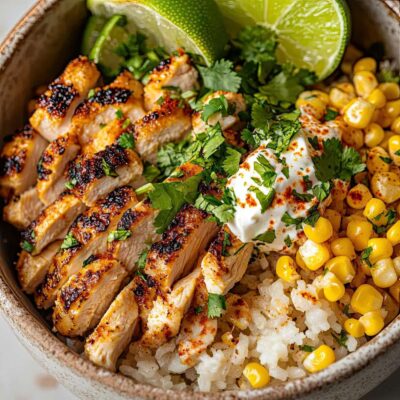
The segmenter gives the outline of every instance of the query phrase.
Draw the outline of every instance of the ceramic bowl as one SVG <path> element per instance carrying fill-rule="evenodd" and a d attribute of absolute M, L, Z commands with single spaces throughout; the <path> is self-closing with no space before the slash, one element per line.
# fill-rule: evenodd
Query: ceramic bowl
<path fill-rule="evenodd" d="M 95 366 L 71 350 L 52 333 L 48 325 L 32 304 L 31 299 L 24 295 L 17 284 L 13 264 L 17 250 L 17 234 L 9 225 L 0 223 L 0 307 L 6 319 L 21 342 L 39 363 L 81 399 L 112 400 L 133 399 L 191 399 L 316 399 L 357 399 L 381 382 L 400 366 L 400 316 L 367 344 L 323 371 L 308 377 L 259 390 L 215 393 L 202 393 L 166 391 L 138 383 L 120 374 L 114 374 Z M 12 132 L 24 123 L 26 106 L 33 93 L 34 88 L 53 79 L 62 69 L 70 59 L 78 54 L 81 34 L 87 15 L 85 0 L 40 0 L 16 26 L 0 48 L 0 131 L 3 136 Z M 400 63 L 399 46 L 400 29 L 398 5 L 397 0 L 349 0 L 353 21 L 353 41 L 365 49 L 378 40 L 384 44 L 387 56 Z"/>

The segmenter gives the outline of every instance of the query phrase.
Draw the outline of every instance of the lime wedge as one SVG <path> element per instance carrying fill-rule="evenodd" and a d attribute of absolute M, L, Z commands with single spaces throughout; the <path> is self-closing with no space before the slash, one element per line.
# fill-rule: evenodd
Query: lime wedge
<path fill-rule="evenodd" d="M 279 44 L 277 55 L 280 62 L 289 61 L 299 67 L 307 68 L 316 72 L 318 76 L 322 79 L 331 74 L 339 64 L 350 36 L 350 28 L 351 24 L 349 11 L 344 0 L 216 0 L 226 20 L 226 24 L 230 33 L 235 34 L 242 26 L 260 24 L 272 29 L 278 34 Z"/>
<path fill-rule="evenodd" d="M 88 56 L 101 32 L 101 31 L 104 26 L 106 21 L 103 17 L 91 16 L 88 21 L 83 35 L 81 53 L 84 55 Z"/>
<path fill-rule="evenodd" d="M 169 53 L 181 47 L 188 51 L 202 56 L 207 64 L 210 64 L 222 56 L 225 46 L 228 40 L 228 36 L 225 30 L 221 13 L 213 0 L 92 0 L 88 0 L 88 6 L 91 12 L 95 15 L 107 18 L 117 14 L 126 16 L 128 23 L 126 29 L 131 33 L 141 32 L 148 37 L 150 45 L 164 47 Z"/>

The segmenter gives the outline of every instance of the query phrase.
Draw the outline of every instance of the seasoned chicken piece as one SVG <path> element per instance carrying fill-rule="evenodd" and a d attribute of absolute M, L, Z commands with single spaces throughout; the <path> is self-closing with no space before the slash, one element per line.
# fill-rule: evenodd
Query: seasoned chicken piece
<path fill-rule="evenodd" d="M 191 111 L 186 105 L 181 105 L 179 100 L 174 100 L 168 97 L 159 108 L 147 114 L 135 123 L 135 139 L 136 149 L 144 161 L 147 161 L 154 164 L 156 161 L 158 149 L 163 145 L 167 143 L 181 140 L 191 128 Z"/>
<path fill-rule="evenodd" d="M 45 247 L 52 242 L 59 239 L 63 239 L 68 231 L 70 226 L 78 215 L 85 210 L 85 206 L 82 202 L 69 192 L 65 192 L 53 203 L 42 211 L 40 215 L 34 220 L 26 230 L 22 232 L 22 240 L 28 243 L 32 248 L 31 255 L 39 255 Z"/>
<path fill-rule="evenodd" d="M 54 202 L 60 194 L 64 191 L 67 180 L 64 173 L 68 163 L 75 158 L 80 150 L 80 147 L 77 136 L 75 131 L 71 131 L 60 136 L 48 145 L 41 158 L 38 165 L 38 179 L 37 188 L 40 200 L 45 204 L 48 205 Z"/>
<path fill-rule="evenodd" d="M 127 274 L 126 269 L 117 261 L 111 258 L 102 256 L 87 265 L 76 274 L 71 276 L 67 282 L 58 293 L 53 313 L 53 321 L 55 329 L 62 335 L 70 337 L 82 336 L 89 330 L 96 326 L 114 298 Z"/>
<path fill-rule="evenodd" d="M 55 255 L 59 249 L 62 242 L 60 241 L 56 241 L 51 244 L 42 251 L 39 255 L 33 256 L 25 250 L 21 252 L 16 266 L 19 282 L 24 291 L 29 294 L 33 294 L 37 287 L 42 283 Z"/>
<path fill-rule="evenodd" d="M 218 324 L 217 319 L 212 319 L 208 317 L 208 293 L 202 276 L 200 276 L 197 282 L 193 300 L 190 308 L 183 319 L 179 335 L 177 338 L 177 350 L 180 362 L 174 367 L 174 372 L 180 373 L 196 364 L 200 355 L 206 351 L 208 347 L 212 344 L 216 336 Z"/>
<path fill-rule="evenodd" d="M 145 104 L 146 110 L 152 110 L 157 105 L 157 101 L 161 97 L 168 97 L 168 87 L 176 88 L 183 93 L 187 91 L 196 89 L 198 86 L 198 73 L 192 64 L 189 56 L 181 51 L 181 54 L 177 56 L 173 56 L 168 59 L 162 61 L 151 73 L 149 81 L 144 89 L 145 97 Z"/>
<path fill-rule="evenodd" d="M 198 257 L 198 254 L 204 250 L 217 232 L 217 226 L 215 222 L 209 220 L 209 215 L 205 212 L 198 209 L 191 205 L 184 205 L 182 209 L 178 212 L 166 231 L 163 233 L 160 241 L 153 243 L 147 256 L 146 265 L 143 271 L 155 280 L 163 290 L 167 290 L 171 288 L 176 279 L 189 272 L 193 267 Z"/>
<path fill-rule="evenodd" d="M 203 104 L 208 104 L 211 100 L 223 96 L 227 100 L 228 106 L 228 115 L 224 115 L 220 112 L 211 115 L 206 122 L 202 120 L 202 113 L 200 112 L 195 113 L 192 118 L 192 122 L 194 134 L 197 134 L 206 131 L 210 126 L 214 126 L 219 123 L 223 132 L 224 131 L 233 128 L 240 123 L 239 113 L 246 110 L 245 100 L 242 94 L 222 91 L 217 91 L 207 96 Z"/>
<path fill-rule="evenodd" d="M 38 133 L 33 130 L 31 126 L 27 125 L 24 128 L 18 131 L 13 135 L 4 137 L 4 145 L 1 151 L 0 158 L 0 180 L 1 192 L 4 197 L 8 197 L 9 193 L 16 195 L 20 195 L 36 183 L 37 175 L 36 166 L 47 143 Z"/>
<path fill-rule="evenodd" d="M 76 108 L 83 99 L 87 97 L 88 93 L 96 84 L 100 76 L 100 74 L 94 63 L 90 62 L 87 57 L 79 57 L 71 62 L 66 68 L 59 78 L 49 85 L 48 89 L 38 100 L 36 110 L 30 119 L 31 125 L 47 140 L 51 142 L 61 135 L 69 131 L 71 126 L 72 117 Z"/>
<path fill-rule="evenodd" d="M 104 197 L 109 193 L 116 188 L 136 180 L 143 173 L 143 165 L 136 152 L 128 148 L 124 148 L 118 145 L 107 146 L 106 149 L 95 154 L 81 155 L 76 158 L 70 165 L 68 171 L 69 182 L 73 185 L 72 192 L 88 206 L 94 205 L 96 201 Z"/>
<path fill-rule="evenodd" d="M 100 322 L 91 334 L 86 340 L 85 347 L 85 355 L 94 363 L 112 371 L 116 371 L 116 364 L 119 357 L 128 346 L 132 339 L 135 330 L 138 325 L 138 306 L 135 299 L 134 290 L 136 286 L 135 280 L 130 282 L 118 295 L 102 318 Z"/>
<path fill-rule="evenodd" d="M 221 319 L 236 328 L 242 331 L 248 328 L 250 324 L 252 317 L 250 308 L 246 300 L 237 294 L 229 293 L 226 298 L 226 311 L 223 315 Z"/>
<path fill-rule="evenodd" d="M 243 243 L 234 235 L 230 232 L 229 228 L 225 226 L 220 231 L 215 239 L 211 244 L 207 252 L 202 261 L 201 267 L 207 289 L 209 293 L 224 295 L 239 281 L 240 281 L 245 273 L 254 247 L 253 243 Z"/>
<path fill-rule="evenodd" d="M 27 228 L 34 219 L 38 217 L 41 212 L 46 206 L 40 201 L 36 186 L 19 195 L 13 197 L 8 204 L 4 207 L 3 212 L 3 219 L 13 225 L 19 229 L 23 229 Z"/>
<path fill-rule="evenodd" d="M 201 275 L 201 269 L 197 268 L 175 284 L 171 292 L 164 295 L 159 295 L 154 302 L 151 310 L 148 315 L 146 328 L 140 342 L 144 347 L 156 348 L 167 342 L 170 339 L 178 334 L 183 316 L 190 306 L 198 279 Z"/>
<path fill-rule="evenodd" d="M 73 119 L 73 123 L 80 131 L 79 139 L 83 147 L 88 145 L 94 141 L 93 138 L 102 127 L 117 118 L 122 119 L 124 116 L 134 122 L 145 115 L 143 108 L 143 89 L 142 84 L 133 78 L 132 74 L 128 71 L 124 71 L 108 86 L 96 89 L 93 95 L 80 104 L 76 110 Z"/>
<path fill-rule="evenodd" d="M 137 199 L 132 188 L 125 186 L 115 190 L 104 199 L 100 201 L 94 206 L 87 210 L 76 219 L 66 237 L 60 250 L 55 257 L 48 273 L 42 285 L 39 287 L 35 296 L 35 301 L 39 308 L 47 308 L 51 307 L 55 300 L 58 290 L 63 286 L 70 276 L 76 273 L 81 269 L 83 264 L 90 256 L 104 253 L 106 249 L 108 235 L 114 231 L 122 214 L 137 203 Z"/>

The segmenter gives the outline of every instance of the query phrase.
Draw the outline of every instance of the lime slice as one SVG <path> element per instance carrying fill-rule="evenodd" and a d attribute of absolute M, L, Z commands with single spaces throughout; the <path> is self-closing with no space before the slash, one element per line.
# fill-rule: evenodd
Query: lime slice
<path fill-rule="evenodd" d="M 169 53 L 181 47 L 188 51 L 202 56 L 207 64 L 210 64 L 222 56 L 228 37 L 224 27 L 222 16 L 213 0 L 92 0 L 88 0 L 88 7 L 95 16 L 110 17 L 117 14 L 126 16 L 128 21 L 127 29 L 130 33 L 141 32 L 148 37 L 150 45 L 164 47 Z"/>
<path fill-rule="evenodd" d="M 88 56 L 101 32 L 101 31 L 104 26 L 106 21 L 104 18 L 96 16 L 91 16 L 88 21 L 83 35 L 81 53 L 84 55 Z"/>
<path fill-rule="evenodd" d="M 279 45 L 277 53 L 279 62 L 289 61 L 299 67 L 304 67 L 314 71 L 322 79 L 331 74 L 339 64 L 350 36 L 350 15 L 346 3 L 342 0 L 216 0 L 226 20 L 226 24 L 231 34 L 235 34 L 242 26 L 260 24 L 273 29 L 279 36 Z"/>

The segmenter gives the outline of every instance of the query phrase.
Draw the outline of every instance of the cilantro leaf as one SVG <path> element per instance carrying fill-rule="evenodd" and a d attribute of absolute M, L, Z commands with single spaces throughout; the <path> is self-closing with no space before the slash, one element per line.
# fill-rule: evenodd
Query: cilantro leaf
<path fill-rule="evenodd" d="M 60 248 L 63 249 L 68 249 L 74 247 L 81 245 L 80 244 L 76 238 L 74 237 L 72 233 L 68 233 L 65 237 L 63 243 L 62 243 Z"/>
<path fill-rule="evenodd" d="M 145 165 L 143 174 L 147 182 L 151 183 L 152 182 L 158 177 L 159 177 L 161 173 L 160 169 L 156 167 L 157 166 L 150 164 L 146 164 L 148 165 Z"/>
<path fill-rule="evenodd" d="M 373 248 L 372 247 L 368 247 L 364 249 L 361 254 L 361 259 L 370 267 L 372 267 L 372 264 L 369 258 L 373 250 Z"/>
<path fill-rule="evenodd" d="M 26 240 L 24 240 L 21 244 L 21 248 L 25 251 L 29 253 L 31 253 L 34 249 L 34 245 Z"/>
<path fill-rule="evenodd" d="M 102 158 L 102 168 L 106 176 L 115 177 L 119 176 L 118 175 L 116 171 L 110 166 L 104 158 Z"/>
<path fill-rule="evenodd" d="M 169 143 L 164 146 L 158 151 L 157 158 L 157 165 L 160 170 L 165 177 L 169 176 L 175 169 L 186 161 L 187 161 L 187 156 L 186 151 L 189 145 L 189 141 L 185 140 L 177 144 L 173 143 Z"/>
<path fill-rule="evenodd" d="M 300 350 L 307 352 L 313 352 L 315 349 L 315 347 L 307 345 L 302 345 L 301 347 L 300 345 Z"/>
<path fill-rule="evenodd" d="M 400 83 L 400 75 L 391 70 L 386 70 L 384 69 L 380 71 L 378 75 L 378 78 L 380 82 L 389 82 Z"/>
<path fill-rule="evenodd" d="M 314 197 L 314 195 L 313 194 L 305 193 L 300 193 L 298 192 L 294 189 L 292 192 L 293 196 L 302 201 L 306 202 L 310 202 Z"/>
<path fill-rule="evenodd" d="M 258 240 L 267 243 L 271 243 L 276 239 L 276 235 L 275 230 L 271 230 L 271 229 L 255 237 L 253 240 Z"/>
<path fill-rule="evenodd" d="M 284 240 L 285 245 L 289 248 L 292 246 L 292 241 L 289 235 L 287 235 Z"/>
<path fill-rule="evenodd" d="M 301 223 L 302 224 L 304 219 L 299 217 L 300 218 L 295 218 L 291 216 L 290 215 L 288 212 L 285 212 L 281 219 L 282 222 L 285 223 L 286 226 L 295 225 L 297 230 L 298 229 L 301 227 Z"/>
<path fill-rule="evenodd" d="M 127 239 L 132 235 L 131 231 L 127 230 L 116 230 L 111 232 L 110 232 L 107 239 L 108 242 L 112 242 L 115 240 L 122 241 Z"/>
<path fill-rule="evenodd" d="M 65 187 L 70 190 L 71 190 L 75 187 L 77 183 L 77 179 L 76 178 L 72 178 L 71 180 L 65 183 Z"/>
<path fill-rule="evenodd" d="M 194 309 L 195 316 L 196 315 L 198 315 L 203 311 L 203 307 L 201 306 L 196 306 Z"/>
<path fill-rule="evenodd" d="M 203 111 L 201 114 L 201 118 L 204 122 L 208 121 L 210 117 L 217 113 L 221 113 L 223 117 L 227 116 L 229 111 L 229 105 L 227 100 L 225 96 L 222 95 L 218 97 L 211 99 L 208 103 L 204 105 Z"/>
<path fill-rule="evenodd" d="M 303 221 L 303 223 L 308 225 L 315 226 L 316 223 L 320 216 L 320 214 L 317 208 L 318 207 L 314 207 L 310 209 L 309 214 Z"/>
<path fill-rule="evenodd" d="M 214 91 L 220 90 L 234 92 L 236 93 L 240 87 L 241 79 L 237 73 L 233 69 L 233 62 L 223 59 L 217 61 L 210 67 L 197 66 L 202 77 L 205 87 Z"/>
<path fill-rule="evenodd" d="M 226 310 L 226 301 L 224 296 L 222 295 L 212 293 L 208 293 L 208 317 L 211 318 L 217 318 L 221 316 L 224 310 Z"/>
<path fill-rule="evenodd" d="M 195 207 L 207 212 L 213 215 L 217 222 L 221 224 L 231 221 L 234 215 L 234 209 L 232 205 L 224 203 L 220 200 L 216 199 L 214 196 L 208 195 L 201 195 L 196 199 Z"/>
<path fill-rule="evenodd" d="M 222 249 L 221 253 L 224 257 L 229 256 L 229 252 L 227 251 L 227 247 L 231 246 L 232 244 L 230 240 L 230 236 L 228 232 L 224 231 L 223 234 L 224 235 L 222 245 Z"/>
<path fill-rule="evenodd" d="M 263 192 L 258 188 L 254 186 L 249 186 L 248 190 L 255 193 L 257 198 L 260 203 L 261 207 L 261 213 L 264 213 L 268 208 L 271 204 L 274 198 L 275 194 L 275 190 L 271 188 L 267 194 Z"/>
<path fill-rule="evenodd" d="M 222 132 L 219 124 L 216 125 L 216 126 L 208 130 L 207 134 L 207 138 L 202 148 L 202 154 L 205 159 L 207 159 L 211 157 L 214 153 L 218 151 L 221 145 L 225 143 L 225 140 L 222 134 Z"/>
<path fill-rule="evenodd" d="M 325 121 L 329 121 L 333 120 L 337 117 L 339 113 L 336 111 L 330 108 L 328 108 L 325 115 Z"/>
<path fill-rule="evenodd" d="M 347 347 L 346 345 L 348 338 L 347 333 L 343 330 L 342 330 L 339 335 L 340 336 L 336 336 L 336 335 L 332 333 L 333 338 L 336 340 L 339 345 L 343 347 Z"/>
<path fill-rule="evenodd" d="M 118 139 L 118 145 L 125 149 L 134 149 L 135 145 L 134 138 L 132 133 L 123 133 Z"/>
<path fill-rule="evenodd" d="M 315 136 L 311 138 L 309 137 L 308 136 L 308 141 L 315 150 L 319 150 L 319 143 L 318 138 L 319 137 Z"/>
<path fill-rule="evenodd" d="M 226 156 L 223 162 L 222 167 L 229 177 L 230 176 L 234 174 L 238 171 L 242 153 L 232 148 L 228 147 L 226 151 Z"/>
<path fill-rule="evenodd" d="M 83 261 L 83 262 L 82 266 L 85 267 L 95 261 L 97 258 L 96 256 L 92 254 L 93 255 L 91 255 Z"/>
<path fill-rule="evenodd" d="M 329 182 L 323 182 L 319 185 L 317 185 L 312 188 L 313 193 L 318 200 L 318 201 L 322 202 L 324 200 L 329 196 L 331 188 L 331 186 Z"/>

